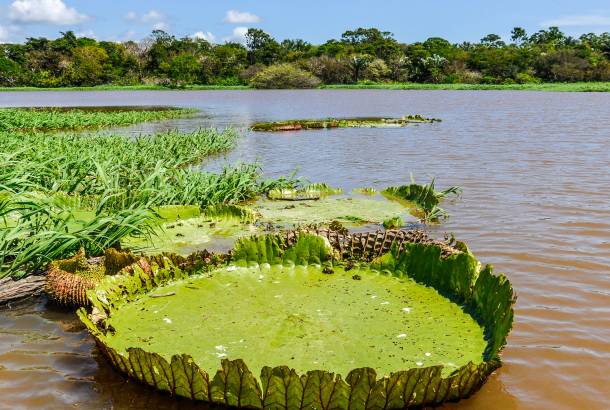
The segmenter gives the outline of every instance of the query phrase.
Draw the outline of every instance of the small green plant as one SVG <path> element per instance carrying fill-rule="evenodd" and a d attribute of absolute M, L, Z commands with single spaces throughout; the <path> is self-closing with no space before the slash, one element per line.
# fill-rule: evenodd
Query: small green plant
<path fill-rule="evenodd" d="M 459 197 L 462 193 L 462 188 L 457 186 L 453 186 L 441 191 L 435 191 L 435 179 L 433 178 L 430 183 L 423 185 L 417 184 L 411 175 L 411 184 L 395 187 L 386 188 L 382 193 L 388 198 L 408 201 L 414 203 L 417 207 L 415 214 L 424 223 L 436 223 L 448 218 L 447 212 L 439 206 L 440 202 L 449 196 L 454 196 Z"/>
<path fill-rule="evenodd" d="M 403 219 L 400 217 L 395 217 L 388 219 L 384 220 L 383 225 L 383 227 L 387 230 L 393 229 L 397 229 L 402 227 L 404 223 Z"/>

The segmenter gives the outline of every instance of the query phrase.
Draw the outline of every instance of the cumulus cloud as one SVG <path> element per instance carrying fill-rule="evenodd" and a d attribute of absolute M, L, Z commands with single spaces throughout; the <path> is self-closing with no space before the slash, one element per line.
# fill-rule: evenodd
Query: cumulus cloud
<path fill-rule="evenodd" d="M 161 13 L 155 10 L 150 10 L 150 11 L 143 15 L 142 17 L 142 21 L 145 22 L 150 22 L 164 20 L 165 16 Z"/>
<path fill-rule="evenodd" d="M 574 16 L 566 16 L 550 20 L 545 21 L 540 24 L 543 27 L 557 26 L 562 27 L 568 27 L 566 26 L 580 27 L 606 26 L 610 27 L 610 16 L 598 15 L 576 15 Z"/>
<path fill-rule="evenodd" d="M 197 39 L 202 39 L 207 41 L 211 43 L 215 42 L 216 38 L 214 34 L 208 31 L 208 32 L 199 31 L 191 35 L 192 38 Z"/>
<path fill-rule="evenodd" d="M 13 21 L 20 23 L 47 23 L 59 25 L 68 25 L 81 23 L 87 20 L 88 16 L 79 12 L 75 9 L 66 5 L 62 0 L 15 0 L 10 4 L 8 14 L 9 18 Z"/>
<path fill-rule="evenodd" d="M 154 23 L 152 27 L 154 31 L 155 30 L 159 30 L 168 31 L 169 29 L 169 24 L 163 21 L 159 21 L 159 22 Z"/>
<path fill-rule="evenodd" d="M 164 14 L 156 10 L 152 9 L 144 14 L 140 15 L 134 11 L 129 11 L 124 17 L 126 21 L 144 24 L 151 24 L 153 30 L 161 30 L 165 31 L 169 30 L 169 25 Z"/>
<path fill-rule="evenodd" d="M 228 23 L 235 24 L 243 24 L 258 23 L 262 20 L 258 16 L 249 12 L 242 12 L 235 10 L 228 10 L 225 17 L 224 21 Z"/>
<path fill-rule="evenodd" d="M 231 36 L 225 37 L 224 40 L 228 42 L 236 42 L 245 43 L 246 39 L 246 34 L 248 30 L 248 27 L 238 26 L 240 27 L 235 27 L 232 32 Z"/>

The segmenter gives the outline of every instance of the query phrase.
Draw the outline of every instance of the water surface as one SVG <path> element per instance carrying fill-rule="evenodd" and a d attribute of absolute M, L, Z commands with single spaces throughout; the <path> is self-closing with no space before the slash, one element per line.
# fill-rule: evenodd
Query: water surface
<path fill-rule="evenodd" d="M 435 176 L 440 187 L 459 184 L 465 189 L 462 201 L 446 206 L 452 218 L 434 231 L 439 237 L 446 231 L 467 242 L 481 261 L 493 264 L 498 271 L 506 272 L 518 294 L 515 326 L 504 354 L 504 365 L 473 398 L 445 407 L 461 409 L 608 409 L 610 401 L 610 122 L 610 94 L 491 91 L 318 90 L 314 91 L 238 91 L 32 92 L 0 94 L 0 106 L 151 105 L 175 105 L 203 110 L 193 118 L 136 126 L 124 131 L 142 133 L 177 127 L 185 130 L 204 126 L 244 128 L 257 121 L 338 116 L 399 116 L 416 113 L 441 118 L 444 122 L 393 129 L 350 129 L 318 130 L 284 133 L 245 133 L 237 149 L 226 157 L 201 165 L 213 169 L 238 160 L 249 161 L 259 160 L 268 176 L 286 175 L 298 167 L 300 175 L 347 189 L 364 186 L 382 187 L 407 182 L 411 172 L 422 183 Z M 0 315 L 0 408 L 189 408 L 189 402 L 169 400 L 148 388 L 123 380 L 99 355 L 94 343 L 70 313 L 49 310 L 42 302 L 25 304 Z"/>

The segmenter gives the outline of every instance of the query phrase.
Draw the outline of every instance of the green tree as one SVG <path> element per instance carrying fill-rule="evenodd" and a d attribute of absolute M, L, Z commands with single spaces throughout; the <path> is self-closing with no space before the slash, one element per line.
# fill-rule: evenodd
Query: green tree
<path fill-rule="evenodd" d="M 0 56 L 0 86 L 15 86 L 20 84 L 21 77 L 20 72 L 20 65 L 10 59 Z"/>
<path fill-rule="evenodd" d="M 280 54 L 280 45 L 272 36 L 260 29 L 250 28 L 246 34 L 246 44 L 248 51 L 248 56 L 250 64 L 254 64 L 259 63 L 268 65 L 274 63 L 278 58 Z"/>
<path fill-rule="evenodd" d="M 511 34 L 511 39 L 515 45 L 520 45 L 524 43 L 527 42 L 528 38 L 526 31 L 526 30 L 521 27 L 516 27 L 512 29 Z"/>
<path fill-rule="evenodd" d="M 196 83 L 198 81 L 201 68 L 198 60 L 194 55 L 185 53 L 173 57 L 168 69 L 168 76 L 174 85 L 183 85 Z"/>
<path fill-rule="evenodd" d="M 108 58 L 106 51 L 102 48 L 97 46 L 85 46 L 73 49 L 73 63 L 70 69 L 70 80 L 72 84 L 83 86 L 91 86 L 100 84 L 104 82 L 104 65 Z"/>
<path fill-rule="evenodd" d="M 361 76 L 364 71 L 368 66 L 372 59 L 371 56 L 365 55 L 354 55 L 349 58 L 349 63 L 352 70 L 352 80 L 356 83 L 360 80 Z"/>
<path fill-rule="evenodd" d="M 488 47 L 501 48 L 506 46 L 505 42 L 503 41 L 499 35 L 495 34 L 489 34 L 487 35 L 481 39 L 481 44 L 482 44 Z"/>

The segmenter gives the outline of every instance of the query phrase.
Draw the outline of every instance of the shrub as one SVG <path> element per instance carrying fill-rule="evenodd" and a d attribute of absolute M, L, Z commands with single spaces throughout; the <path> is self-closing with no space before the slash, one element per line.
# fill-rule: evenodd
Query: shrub
<path fill-rule="evenodd" d="M 254 76 L 250 82 L 253 87 L 261 89 L 275 89 L 298 88 L 315 88 L 320 84 L 320 80 L 312 74 L 289 64 L 278 64 L 266 68 Z"/>
<path fill-rule="evenodd" d="M 364 78 L 376 82 L 380 82 L 384 80 L 389 76 L 391 72 L 387 65 L 383 60 L 379 59 L 375 59 L 368 65 L 364 72 Z"/>
<path fill-rule="evenodd" d="M 338 59 L 326 56 L 312 57 L 307 61 L 306 66 L 307 70 L 311 72 L 319 78 L 326 84 L 339 84 L 350 83 L 352 75 L 348 62 L 343 59 Z"/>
<path fill-rule="evenodd" d="M 265 66 L 261 64 L 254 64 L 240 71 L 238 75 L 239 79 L 244 83 L 249 83 L 252 79 L 255 76 L 260 72 L 265 69 Z"/>
<path fill-rule="evenodd" d="M 517 74 L 515 79 L 517 83 L 522 84 L 540 83 L 540 80 L 531 74 L 526 72 L 522 72 Z"/>

